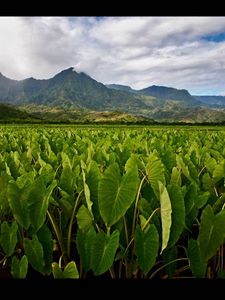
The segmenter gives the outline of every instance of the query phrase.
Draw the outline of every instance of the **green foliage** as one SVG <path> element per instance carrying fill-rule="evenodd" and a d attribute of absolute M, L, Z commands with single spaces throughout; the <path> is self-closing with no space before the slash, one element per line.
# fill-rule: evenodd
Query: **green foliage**
<path fill-rule="evenodd" d="M 170 236 L 168 244 L 170 247 L 174 246 L 177 241 L 181 235 L 183 231 L 185 224 L 185 211 L 184 198 L 180 187 L 175 185 L 171 185 L 169 186 L 168 187 L 168 191 L 170 199 L 172 210 L 172 220 L 170 232 Z"/>
<path fill-rule="evenodd" d="M 170 236 L 170 232 L 171 228 L 172 220 L 171 216 L 172 210 L 170 198 L 167 190 L 165 186 L 159 181 L 158 184 L 159 184 L 160 202 L 160 208 L 162 227 L 162 241 L 161 254 L 165 248 L 166 249 Z"/>
<path fill-rule="evenodd" d="M 120 169 L 117 163 L 113 163 L 105 172 L 101 180 L 100 178 L 99 187 L 99 192 L 98 196 L 100 213 L 104 221 L 107 226 L 111 226 L 117 222 L 126 212 L 132 203 L 135 199 L 136 194 L 139 180 L 137 170 L 134 165 L 133 169 L 129 168 L 123 177 L 120 174 Z"/>
<path fill-rule="evenodd" d="M 16 222 L 14 221 L 11 225 L 4 221 L 1 225 L 0 244 L 3 249 L 4 253 L 5 251 L 6 256 L 11 256 L 13 253 L 17 243 L 17 233 L 18 227 Z"/>
<path fill-rule="evenodd" d="M 42 245 L 39 241 L 36 235 L 33 235 L 32 239 L 25 238 L 24 241 L 24 247 L 25 253 L 28 259 L 29 264 L 37 271 L 43 274 L 44 272 L 45 261 L 44 260 L 44 254 Z"/>
<path fill-rule="evenodd" d="M 148 277 L 171 278 L 191 276 L 202 278 L 216 278 L 223 277 L 224 261 L 223 253 L 225 233 L 225 201 L 224 170 L 225 152 L 224 148 L 225 132 L 221 130 L 178 128 L 118 127 L 72 127 L 68 126 L 26 127 L 3 126 L 0 130 L 0 256 L 0 270 L 9 269 L 14 278 L 24 278 L 36 272 L 56 278 L 89 278 L 96 276 L 119 278 L 142 278 Z"/>
<path fill-rule="evenodd" d="M 32 219 L 32 224 L 31 224 L 35 231 L 37 231 L 40 229 L 44 222 L 46 217 L 46 213 L 48 208 L 49 200 L 51 194 L 56 185 L 56 181 L 53 180 L 50 186 L 46 189 L 46 187 L 42 179 L 42 177 L 39 177 L 39 179 L 35 181 L 31 187 L 28 200 L 30 219 L 31 221 Z"/>
<path fill-rule="evenodd" d="M 10 181 L 8 185 L 8 198 L 9 204 L 15 218 L 20 225 L 26 229 L 30 226 L 31 222 L 29 214 L 29 210 L 27 201 L 24 199 L 26 196 L 27 190 L 26 188 L 20 189 L 15 181 Z"/>
<path fill-rule="evenodd" d="M 23 255 L 23 256 L 20 261 L 15 255 L 12 260 L 11 271 L 13 278 L 22 279 L 26 278 L 27 273 L 28 269 L 28 260 L 26 256 L 27 255 Z"/>
<path fill-rule="evenodd" d="M 90 227 L 92 224 L 92 216 L 89 210 L 83 205 L 79 208 L 79 210 L 76 216 L 79 229 L 84 230 L 82 231 L 87 231 Z"/>
<path fill-rule="evenodd" d="M 177 260 L 178 251 L 176 246 L 171 247 L 173 248 L 168 248 L 164 250 L 162 256 L 165 263 L 165 268 L 169 278 L 172 278 L 174 275 L 177 269 L 177 263 L 176 258 Z"/>
<path fill-rule="evenodd" d="M 96 233 L 93 227 L 92 227 L 86 232 L 82 232 L 84 231 L 78 230 L 78 231 L 76 239 L 76 243 L 78 252 L 85 272 L 88 272 L 91 268 L 91 259 L 93 251 L 93 245 L 96 237 Z"/>
<path fill-rule="evenodd" d="M 161 181 L 162 184 L 165 184 L 164 169 L 163 165 L 159 158 L 153 153 L 149 155 L 148 162 L 146 166 L 146 169 L 147 177 L 156 196 L 159 198 L 159 190 L 158 181 Z"/>
<path fill-rule="evenodd" d="M 78 279 L 79 277 L 79 275 L 76 264 L 74 261 L 72 261 L 68 263 L 64 269 L 65 270 L 61 270 L 61 269 L 57 263 L 52 263 L 52 269 L 53 275 L 55 279 Z"/>
<path fill-rule="evenodd" d="M 148 228 L 143 231 L 139 226 L 136 227 L 135 238 L 135 252 L 136 250 L 138 264 L 139 264 L 142 271 L 145 275 L 149 272 L 155 263 L 158 254 L 159 244 L 159 237 L 158 232 L 156 228 L 152 223 Z"/>
<path fill-rule="evenodd" d="M 44 224 L 39 230 L 37 233 L 38 240 L 39 240 L 43 248 L 43 256 L 45 263 L 44 273 L 50 274 L 51 272 L 52 257 L 53 251 L 53 245 L 52 234 L 49 228 Z M 40 252 L 41 254 L 41 251 Z"/>
<path fill-rule="evenodd" d="M 112 266 L 117 249 L 119 245 L 119 232 L 120 231 L 116 230 L 109 236 L 108 236 L 102 232 L 98 233 L 95 237 L 92 250 L 91 262 L 93 271 L 95 275 L 100 275 L 104 273 Z"/>
<path fill-rule="evenodd" d="M 195 277 L 200 278 L 204 278 L 206 270 L 207 265 L 206 261 L 205 261 L 202 259 L 199 247 L 199 242 L 195 240 L 191 239 L 190 239 L 188 243 L 188 253 L 190 264 L 191 269 Z"/>
<path fill-rule="evenodd" d="M 201 219 L 201 223 L 198 240 L 199 242 L 199 248 L 201 257 L 203 261 L 207 261 L 215 254 L 218 249 L 220 245 L 222 245 L 224 240 L 225 234 L 225 211 L 223 210 L 216 215 L 213 214 L 213 211 L 211 206 L 207 205 L 202 213 Z"/>

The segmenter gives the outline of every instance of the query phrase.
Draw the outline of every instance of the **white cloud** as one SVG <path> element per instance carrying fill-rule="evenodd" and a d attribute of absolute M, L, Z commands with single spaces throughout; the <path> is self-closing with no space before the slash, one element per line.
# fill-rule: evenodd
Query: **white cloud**
<path fill-rule="evenodd" d="M 224 92 L 225 72 L 225 40 L 218 43 L 208 41 L 202 37 L 225 32 L 225 17 L 107 17 L 98 19 L 91 17 L 10 17 L 0 17 L 0 70 L 5 76 L 15 79 L 23 79 L 27 77 L 44 78 L 52 77 L 63 69 L 73 66 L 78 71 L 83 71 L 102 83 L 118 83 L 130 85 L 134 88 L 143 88 L 153 84 L 171 86 L 188 89 L 193 93 L 214 93 L 219 94 Z"/>

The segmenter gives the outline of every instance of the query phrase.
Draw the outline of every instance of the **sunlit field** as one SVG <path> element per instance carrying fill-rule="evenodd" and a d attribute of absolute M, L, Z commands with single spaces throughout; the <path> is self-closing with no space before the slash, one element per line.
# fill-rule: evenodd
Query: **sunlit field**
<path fill-rule="evenodd" d="M 109 278 L 220 278 L 224 277 L 225 197 L 225 131 L 223 127 L 191 126 L 154 126 L 150 127 L 138 126 L 75 126 L 35 125 L 31 126 L 5 125 L 0 128 L 0 278 L 31 278 L 37 275 L 58 278 L 91 278 L 97 276 Z"/>

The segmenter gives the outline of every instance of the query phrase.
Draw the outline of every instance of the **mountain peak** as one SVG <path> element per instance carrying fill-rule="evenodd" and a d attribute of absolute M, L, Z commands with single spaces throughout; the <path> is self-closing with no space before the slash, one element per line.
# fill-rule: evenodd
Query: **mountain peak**
<path fill-rule="evenodd" d="M 176 89 L 176 88 L 161 86 L 153 85 L 138 91 L 139 94 L 143 94 L 147 96 L 152 96 L 161 99 L 168 100 L 166 99 L 176 100 L 180 100 L 192 102 L 196 102 L 196 101 L 189 93 L 186 89 Z"/>
<path fill-rule="evenodd" d="M 1 80 L 6 81 L 17 82 L 17 80 L 9 79 L 9 78 L 5 76 L 0 72 L 0 76 Z"/>
<path fill-rule="evenodd" d="M 70 67 L 66 69 L 65 69 L 58 73 L 58 74 L 65 73 L 70 73 L 74 72 L 77 73 L 74 67 Z"/>
<path fill-rule="evenodd" d="M 6 78 L 1 72 L 0 73 L 0 77 Z"/>
<path fill-rule="evenodd" d="M 75 67 L 70 67 L 62 71 L 69 71 L 67 72 L 75 71 L 74 68 Z"/>

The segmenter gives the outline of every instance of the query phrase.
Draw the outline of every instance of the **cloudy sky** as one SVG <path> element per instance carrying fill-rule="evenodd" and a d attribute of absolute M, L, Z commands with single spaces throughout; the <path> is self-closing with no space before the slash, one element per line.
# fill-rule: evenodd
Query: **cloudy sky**
<path fill-rule="evenodd" d="M 78 72 L 83 71 L 95 79 L 103 83 L 118 83 L 128 85 L 137 90 L 154 84 L 188 89 L 193 94 L 208 94 L 225 95 L 225 17 L 0 17 L 0 72 L 7 77 L 19 80 L 29 77 L 42 78 L 50 78 L 60 71 L 69 67 L 74 67 Z"/>

